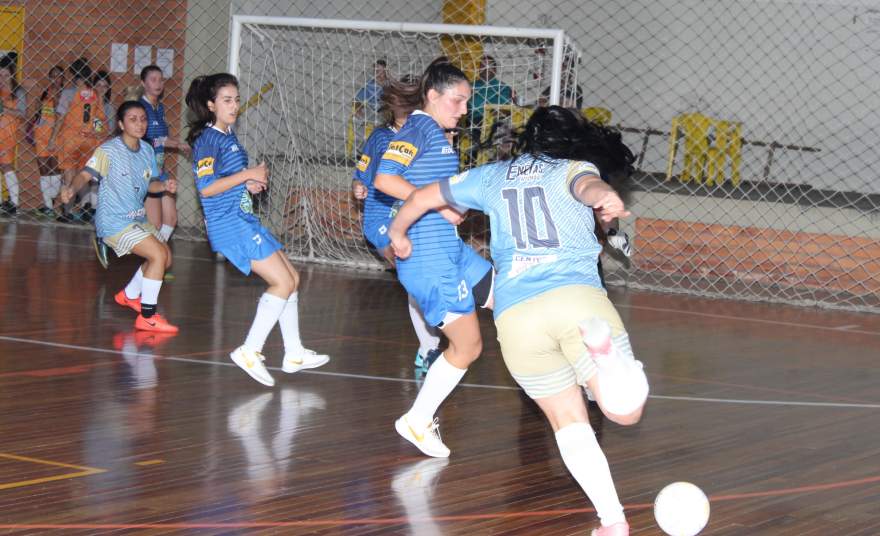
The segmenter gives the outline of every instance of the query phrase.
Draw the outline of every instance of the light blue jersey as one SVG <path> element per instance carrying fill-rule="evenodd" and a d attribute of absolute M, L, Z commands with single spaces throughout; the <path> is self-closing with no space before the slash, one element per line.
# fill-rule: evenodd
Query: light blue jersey
<path fill-rule="evenodd" d="M 410 294 L 416 298 L 427 322 L 435 326 L 442 323 L 447 314 L 467 314 L 475 310 L 472 289 L 491 268 L 490 264 L 477 254 L 459 238 L 455 227 L 435 211 L 431 211 L 418 220 L 407 232 L 414 246 L 410 258 L 397 260 L 398 278 Z M 380 163 L 378 172 L 401 176 L 415 186 L 421 187 L 450 177 L 458 171 L 458 157 L 439 125 L 431 116 L 421 111 L 415 111 L 408 119 L 404 126 L 391 142 Z"/>
<path fill-rule="evenodd" d="M 225 132 L 209 126 L 196 140 L 193 147 L 193 168 L 204 214 L 207 234 L 213 250 L 221 253 L 243 273 L 249 274 L 251 270 L 250 261 L 264 259 L 281 248 L 281 244 L 261 225 L 258 217 L 254 214 L 251 195 L 243 183 L 214 196 L 202 196 L 202 190 L 220 179 L 234 174 L 248 167 L 248 156 L 232 130 Z"/>
<path fill-rule="evenodd" d="M 145 142 L 140 139 L 138 151 L 131 150 L 123 141 L 121 137 L 115 137 L 100 145 L 95 151 L 86 164 L 85 170 L 100 184 L 98 194 L 99 199 L 95 220 L 97 235 L 102 238 L 114 235 L 133 223 L 144 223 L 146 219 L 143 205 L 150 182 L 159 178 L 153 149 Z"/>
<path fill-rule="evenodd" d="M 512 161 L 499 162 L 479 167 L 452 177 L 440 185 L 447 203 L 483 211 L 491 217 L 491 254 L 496 269 L 494 314 L 496 318 L 510 306 L 557 287 L 568 285 L 587 285 L 603 289 L 598 275 L 597 262 L 601 247 L 594 233 L 595 222 L 592 208 L 584 205 L 572 195 L 572 187 L 584 176 L 601 176 L 596 166 L 590 162 L 534 158 L 525 154 Z"/>
<path fill-rule="evenodd" d="M 381 159 L 397 131 L 388 127 L 376 128 L 365 143 L 360 157 L 353 175 L 353 179 L 360 181 L 366 186 L 368 193 L 364 202 L 363 229 L 364 236 L 376 249 L 381 250 L 388 246 L 387 230 L 391 219 L 391 211 L 396 199 L 376 189 L 374 183 L 375 176 Z"/>

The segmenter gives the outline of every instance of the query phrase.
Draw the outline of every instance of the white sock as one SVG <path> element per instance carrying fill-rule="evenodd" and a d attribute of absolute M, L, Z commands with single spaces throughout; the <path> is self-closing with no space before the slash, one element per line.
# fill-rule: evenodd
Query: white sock
<path fill-rule="evenodd" d="M 4 174 L 9 197 L 11 203 L 17 207 L 19 203 L 19 186 L 18 179 L 14 171 L 8 171 Z"/>
<path fill-rule="evenodd" d="M 460 369 L 452 365 L 446 359 L 442 353 L 429 369 L 422 386 L 408 414 L 419 424 L 427 424 L 432 420 L 439 407 L 461 380 L 468 369 Z"/>
<path fill-rule="evenodd" d="M 285 299 L 272 295 L 265 291 L 260 298 L 254 320 L 243 345 L 254 351 L 261 352 L 268 336 L 274 326 L 278 321 L 287 303 Z"/>
<path fill-rule="evenodd" d="M 578 422 L 567 425 L 556 432 L 555 436 L 563 460 L 569 471 L 585 492 L 595 508 L 602 525 L 606 526 L 625 521 L 623 507 L 618 498 L 607 460 L 596 439 L 593 431 L 588 423 Z"/>
<path fill-rule="evenodd" d="M 142 278 L 141 305 L 157 305 L 158 297 L 163 281 L 161 280 L 154 280 L 144 277 Z"/>
<path fill-rule="evenodd" d="M 159 230 L 159 234 L 163 241 L 167 243 L 169 239 L 175 228 L 172 226 L 165 224 L 163 224 Z"/>
<path fill-rule="evenodd" d="M 295 292 L 290 295 L 278 320 L 280 326 L 284 344 L 285 352 L 293 352 L 303 349 L 300 336 L 298 320 L 298 292 Z"/>
<path fill-rule="evenodd" d="M 51 195 L 51 176 L 40 176 L 40 187 L 43 199 L 43 203 L 45 207 L 51 208 L 53 206 L 53 202 L 54 196 Z"/>
<path fill-rule="evenodd" d="M 125 295 L 130 299 L 134 299 L 141 295 L 143 279 L 143 268 L 139 267 L 130 281 L 124 289 Z"/>
<path fill-rule="evenodd" d="M 440 341 L 437 328 L 427 325 L 417 302 L 413 296 L 409 295 L 409 302 L 408 306 L 411 319 L 415 332 L 419 341 L 419 355 L 426 356 L 429 351 L 438 348 Z"/>

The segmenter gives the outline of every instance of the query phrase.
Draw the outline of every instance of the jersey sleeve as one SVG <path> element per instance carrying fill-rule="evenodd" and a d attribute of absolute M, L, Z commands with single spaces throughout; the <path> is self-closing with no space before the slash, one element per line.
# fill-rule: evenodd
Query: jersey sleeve
<path fill-rule="evenodd" d="M 100 182 L 105 177 L 106 177 L 110 169 L 110 161 L 109 156 L 103 148 L 99 146 L 92 155 L 87 162 L 84 169 L 96 182 Z"/>
<path fill-rule="evenodd" d="M 220 149 L 217 145 L 209 143 L 204 143 L 197 146 L 194 151 L 193 160 L 195 168 L 196 182 L 197 188 L 200 192 L 219 178 L 217 171 L 219 168 L 219 159 Z"/>
<path fill-rule="evenodd" d="M 572 161 L 566 174 L 567 187 L 572 196 L 576 198 L 575 191 L 575 187 L 580 180 L 587 177 L 602 178 L 598 168 L 593 163 L 585 161 Z"/>
<path fill-rule="evenodd" d="M 372 134 L 363 145 L 360 156 L 356 165 L 352 179 L 360 181 L 366 185 L 371 183 L 374 174 L 369 173 L 372 164 L 374 168 L 376 163 L 374 160 L 376 157 L 374 148 L 376 136 Z M 382 158 L 380 153 L 379 158 Z"/>
<path fill-rule="evenodd" d="M 419 127 L 402 130 L 389 144 L 387 149 L 382 156 L 377 172 L 394 175 L 406 176 L 406 173 L 421 154 L 427 151 L 428 139 Z"/>
<path fill-rule="evenodd" d="M 458 174 L 440 182 L 440 190 L 447 204 L 461 212 L 467 209 L 473 209 L 484 211 L 485 197 L 483 185 L 483 176 L 486 166 L 481 166 Z"/>

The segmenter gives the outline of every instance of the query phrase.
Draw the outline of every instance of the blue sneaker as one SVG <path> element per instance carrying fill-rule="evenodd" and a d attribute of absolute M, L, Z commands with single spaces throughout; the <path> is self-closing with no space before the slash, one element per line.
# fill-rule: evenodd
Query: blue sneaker
<path fill-rule="evenodd" d="M 98 260 L 102 267 L 106 270 L 109 264 L 109 248 L 97 234 L 92 234 L 92 244 L 96 254 Z"/>
<path fill-rule="evenodd" d="M 418 368 L 424 368 L 426 371 L 437 359 L 443 353 L 438 349 L 433 349 L 428 351 L 427 355 L 423 356 L 418 352 L 415 361 L 415 366 Z"/>

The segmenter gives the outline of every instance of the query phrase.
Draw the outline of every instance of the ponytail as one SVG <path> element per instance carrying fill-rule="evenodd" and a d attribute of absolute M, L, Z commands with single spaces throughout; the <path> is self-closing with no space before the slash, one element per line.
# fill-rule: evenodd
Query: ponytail
<path fill-rule="evenodd" d="M 238 81 L 233 75 L 226 73 L 215 73 L 217 74 L 199 76 L 192 81 L 185 97 L 185 102 L 191 113 L 191 117 L 188 122 L 189 132 L 186 138 L 187 143 L 192 147 L 197 139 L 208 126 L 216 121 L 215 113 L 210 111 L 207 105 L 209 101 L 213 102 L 216 98 L 218 91 L 222 88 L 228 86 L 238 87 Z"/>

